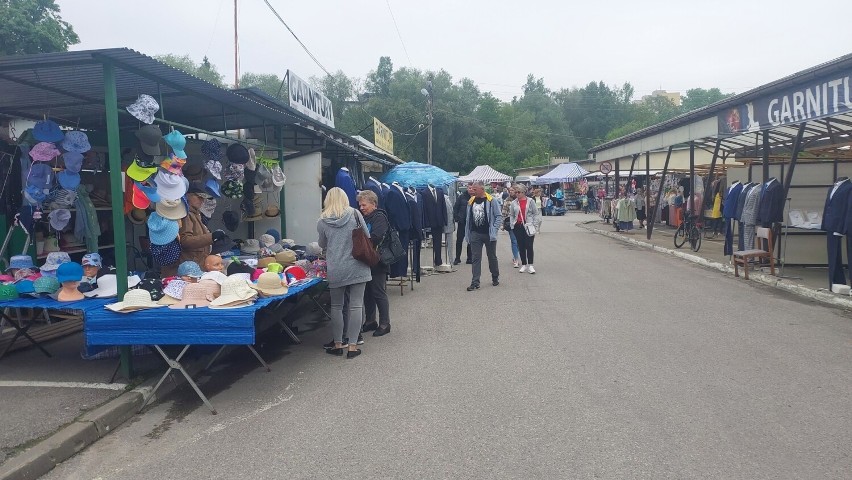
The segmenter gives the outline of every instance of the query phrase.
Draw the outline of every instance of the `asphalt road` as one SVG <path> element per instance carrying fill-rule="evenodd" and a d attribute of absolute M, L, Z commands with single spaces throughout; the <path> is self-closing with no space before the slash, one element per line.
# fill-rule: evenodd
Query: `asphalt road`
<path fill-rule="evenodd" d="M 319 345 L 330 338 L 323 327 L 305 336 L 301 346 L 264 345 L 267 352 L 275 351 L 272 374 L 255 367 L 248 354 L 218 368 L 223 379 L 205 384 L 220 415 L 214 416 L 185 388 L 48 474 L 50 479 L 253 478 L 674 478 L 779 479 L 783 478 L 852 478 L 852 316 L 673 259 L 577 229 L 574 222 L 591 218 L 577 214 L 545 219 L 544 230 L 536 240 L 538 274 L 521 274 L 511 268 L 507 236 L 500 237 L 501 285 L 466 293 L 470 269 L 463 265 L 458 273 L 427 277 L 403 298 L 392 288 L 392 335 L 368 339 L 362 355 L 352 361 L 324 354 Z"/>

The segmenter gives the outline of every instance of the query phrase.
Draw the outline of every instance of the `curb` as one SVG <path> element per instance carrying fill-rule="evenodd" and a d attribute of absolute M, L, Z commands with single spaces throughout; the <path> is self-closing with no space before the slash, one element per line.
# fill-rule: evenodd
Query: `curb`
<path fill-rule="evenodd" d="M 790 283 L 771 275 L 754 272 L 750 274 L 750 280 L 821 303 L 831 306 L 852 310 L 852 298 L 844 298 L 831 293 L 821 291 L 799 284 Z M 614 232 L 602 230 L 589 225 L 594 222 L 584 223 L 575 224 L 579 227 L 594 233 L 602 235 L 627 243 L 686 260 L 704 267 L 716 270 L 726 274 L 733 274 L 734 270 L 732 266 L 706 259 L 702 257 L 681 251 L 663 247 L 644 241 L 625 237 Z"/>

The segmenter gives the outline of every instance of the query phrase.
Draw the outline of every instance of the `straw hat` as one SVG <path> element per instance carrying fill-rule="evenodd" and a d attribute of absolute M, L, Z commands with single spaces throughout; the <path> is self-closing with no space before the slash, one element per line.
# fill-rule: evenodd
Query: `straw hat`
<path fill-rule="evenodd" d="M 215 280 L 211 279 L 201 279 L 198 283 L 206 288 L 208 298 L 212 301 L 214 299 L 218 298 L 221 294 L 221 284 Z"/>
<path fill-rule="evenodd" d="M 184 288 L 182 294 L 182 299 L 178 302 L 168 307 L 172 309 L 184 309 L 191 306 L 195 308 L 200 307 L 205 307 L 209 305 L 211 299 L 208 293 L 208 287 L 199 283 L 189 283 Z"/>
<path fill-rule="evenodd" d="M 221 295 L 210 303 L 210 308 L 225 308 L 235 306 L 241 306 L 246 305 L 257 296 L 257 292 L 250 287 L 248 282 L 241 278 L 237 277 L 228 277 L 222 285 L 221 290 Z"/>
<path fill-rule="evenodd" d="M 159 307 L 163 306 L 152 301 L 150 293 L 148 291 L 141 289 L 134 289 L 128 291 L 125 295 L 123 301 L 105 305 L 106 308 L 119 313 L 128 313 L 139 310 Z"/>
<path fill-rule="evenodd" d="M 275 257 L 264 257 L 260 259 L 259 259 L 257 263 L 257 268 L 264 269 L 265 269 L 271 264 L 276 262 L 276 261 Z"/>
<path fill-rule="evenodd" d="M 173 200 L 161 199 L 156 205 L 155 209 L 158 214 L 167 219 L 174 220 L 180 220 L 187 216 L 187 211 L 186 206 L 182 200 Z"/>
<path fill-rule="evenodd" d="M 283 295 L 288 292 L 288 288 L 282 284 L 281 279 L 277 273 L 265 272 L 259 276 L 258 280 L 256 285 L 251 286 L 265 296 L 272 296 Z"/>
<path fill-rule="evenodd" d="M 276 262 L 286 266 L 294 265 L 297 259 L 296 255 L 294 251 L 287 249 L 285 249 L 275 255 Z"/>

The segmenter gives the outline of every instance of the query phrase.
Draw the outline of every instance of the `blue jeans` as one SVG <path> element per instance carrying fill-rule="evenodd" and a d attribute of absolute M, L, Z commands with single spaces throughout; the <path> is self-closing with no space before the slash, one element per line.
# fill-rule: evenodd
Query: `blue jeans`
<path fill-rule="evenodd" d="M 509 230 L 510 237 L 511 241 L 511 247 L 513 258 L 513 260 L 519 259 L 519 251 L 517 239 L 514 231 L 513 230 Z"/>

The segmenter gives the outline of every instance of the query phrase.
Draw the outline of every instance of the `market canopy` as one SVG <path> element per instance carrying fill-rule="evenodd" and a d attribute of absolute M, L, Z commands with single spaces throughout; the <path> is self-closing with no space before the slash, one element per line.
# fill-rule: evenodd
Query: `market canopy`
<path fill-rule="evenodd" d="M 418 188 L 430 185 L 439 186 L 445 186 L 456 181 L 455 177 L 437 166 L 414 162 L 408 162 L 397 166 L 390 170 L 383 178 L 384 183 L 391 183 L 396 182 L 405 187 L 413 187 Z"/>
<path fill-rule="evenodd" d="M 566 182 L 570 182 L 575 181 L 589 174 L 590 173 L 575 163 L 564 163 L 557 166 L 549 172 L 540 176 L 535 180 L 535 184 L 546 184 Z"/>
<path fill-rule="evenodd" d="M 485 183 L 502 182 L 507 182 L 512 180 L 512 177 L 499 172 L 487 164 L 475 167 L 467 176 L 458 177 L 458 181 L 468 183 L 478 181 Z"/>

